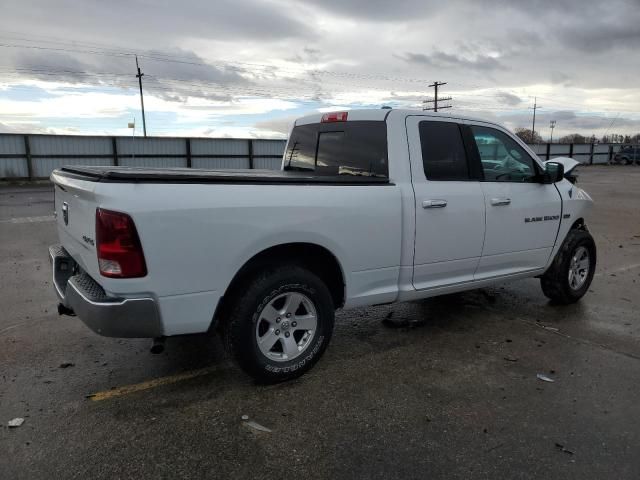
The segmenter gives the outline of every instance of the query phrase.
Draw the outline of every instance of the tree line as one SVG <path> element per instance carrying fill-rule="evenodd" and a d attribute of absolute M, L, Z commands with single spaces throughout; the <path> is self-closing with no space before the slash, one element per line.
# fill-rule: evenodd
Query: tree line
<path fill-rule="evenodd" d="M 609 134 L 598 138 L 594 135 L 588 136 L 584 136 L 578 133 L 573 133 L 561 137 L 556 140 L 554 138 L 554 143 L 568 144 L 572 143 L 577 144 L 604 143 L 640 143 L 640 133 L 633 135 Z M 530 129 L 524 128 L 516 128 L 515 131 L 516 135 L 526 143 L 530 144 L 537 143 L 547 143 L 538 132 L 534 132 Z"/>

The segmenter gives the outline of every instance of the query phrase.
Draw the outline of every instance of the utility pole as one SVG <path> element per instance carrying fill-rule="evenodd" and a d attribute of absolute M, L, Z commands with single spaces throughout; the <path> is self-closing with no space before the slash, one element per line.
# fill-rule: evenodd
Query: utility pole
<path fill-rule="evenodd" d="M 432 110 L 435 112 L 437 112 L 439 108 L 442 109 L 447 108 L 451 108 L 451 105 L 439 106 L 437 101 L 444 101 L 451 100 L 453 97 L 446 97 L 438 98 L 438 87 L 447 84 L 447 82 L 440 82 L 436 81 L 428 86 L 434 88 L 434 100 L 424 100 L 423 103 L 424 105 L 423 110 Z M 428 107 L 425 105 L 429 103 L 434 103 L 433 107 Z"/>
<path fill-rule="evenodd" d="M 553 143 L 553 131 L 555 127 L 556 123 L 556 120 L 551 120 L 550 123 L 551 136 L 550 137 L 550 143 Z"/>
<path fill-rule="evenodd" d="M 136 62 L 137 73 L 136 77 L 138 78 L 139 82 L 139 87 L 141 103 L 142 115 L 143 125 L 143 129 L 144 137 L 148 136 L 147 135 L 146 130 L 146 124 L 144 106 L 142 86 L 142 78 L 144 75 L 141 71 L 141 70 L 138 64 L 138 60 L 137 55 L 135 56 Z"/>
<path fill-rule="evenodd" d="M 543 107 L 537 106 L 537 97 L 534 97 L 534 106 L 529 108 L 533 108 L 533 113 L 532 132 L 532 143 L 535 143 L 535 124 L 536 110 Z"/>

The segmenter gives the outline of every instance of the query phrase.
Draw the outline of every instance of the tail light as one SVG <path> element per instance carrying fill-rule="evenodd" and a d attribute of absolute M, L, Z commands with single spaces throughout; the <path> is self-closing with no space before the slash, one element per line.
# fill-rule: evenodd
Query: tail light
<path fill-rule="evenodd" d="M 322 116 L 321 123 L 340 122 L 347 121 L 348 113 L 347 111 L 343 111 L 341 112 L 332 112 L 326 113 Z"/>
<path fill-rule="evenodd" d="M 129 278 L 144 277 L 147 273 L 146 265 L 142 248 L 135 225 L 131 217 L 125 213 L 111 211 L 98 208 L 96 212 L 96 240 L 99 269 L 102 276 L 116 278 Z"/>

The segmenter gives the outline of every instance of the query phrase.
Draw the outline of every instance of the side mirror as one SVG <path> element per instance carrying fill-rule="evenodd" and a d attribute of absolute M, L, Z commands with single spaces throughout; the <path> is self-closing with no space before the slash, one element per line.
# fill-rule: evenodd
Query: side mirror
<path fill-rule="evenodd" d="M 562 163 L 556 162 L 545 162 L 545 171 L 542 176 L 542 183 L 549 184 L 555 183 L 561 181 L 564 177 L 564 167 Z"/>

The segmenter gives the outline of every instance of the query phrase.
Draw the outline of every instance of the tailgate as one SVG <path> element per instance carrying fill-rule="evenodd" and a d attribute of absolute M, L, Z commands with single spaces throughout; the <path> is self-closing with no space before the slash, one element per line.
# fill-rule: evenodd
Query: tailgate
<path fill-rule="evenodd" d="M 95 243 L 95 218 L 97 203 L 94 191 L 97 183 L 93 181 L 59 175 L 55 172 L 50 176 L 55 185 L 55 211 L 57 227 L 60 241 L 63 247 L 80 266 L 93 278 L 99 278 L 98 264 Z"/>

